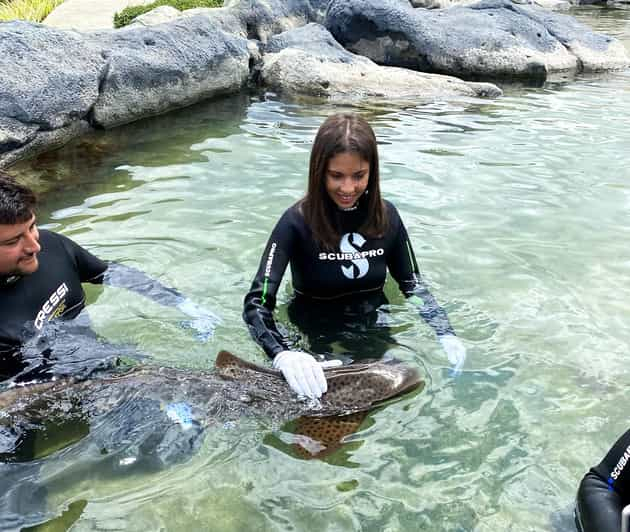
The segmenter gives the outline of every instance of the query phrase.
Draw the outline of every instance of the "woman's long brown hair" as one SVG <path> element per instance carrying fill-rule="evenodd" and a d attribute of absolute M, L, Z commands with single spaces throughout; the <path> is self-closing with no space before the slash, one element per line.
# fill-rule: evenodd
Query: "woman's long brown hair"
<path fill-rule="evenodd" d="M 326 190 L 326 174 L 330 159 L 341 153 L 356 153 L 369 164 L 369 179 L 366 191 L 359 201 L 363 204 L 367 201 L 367 219 L 359 230 L 368 237 L 378 237 L 384 234 L 387 224 L 385 208 L 381 198 L 380 189 L 378 150 L 375 135 L 367 121 L 357 114 L 336 114 L 329 117 L 320 127 L 315 138 L 310 157 L 308 191 L 301 205 L 303 214 L 316 240 L 326 249 L 335 249 L 341 236 L 332 220 L 332 215 L 335 211 L 335 207 Z"/>

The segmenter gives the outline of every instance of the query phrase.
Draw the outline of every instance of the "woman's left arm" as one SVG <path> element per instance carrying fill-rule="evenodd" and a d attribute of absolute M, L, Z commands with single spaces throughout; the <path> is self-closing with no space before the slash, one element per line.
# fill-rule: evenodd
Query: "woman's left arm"
<path fill-rule="evenodd" d="M 466 348 L 456 335 L 450 323 L 446 312 L 439 304 L 421 277 L 413 249 L 406 230 L 396 211 L 392 209 L 389 222 L 393 226 L 389 229 L 394 231 L 394 241 L 388 253 L 387 262 L 389 271 L 397 282 L 402 293 L 418 308 L 420 316 L 432 327 L 456 372 L 460 371 L 466 358 Z"/>

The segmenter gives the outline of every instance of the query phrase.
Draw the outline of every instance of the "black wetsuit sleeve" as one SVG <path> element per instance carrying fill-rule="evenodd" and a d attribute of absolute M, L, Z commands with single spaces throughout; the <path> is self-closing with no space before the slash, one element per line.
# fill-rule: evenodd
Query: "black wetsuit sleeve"
<path fill-rule="evenodd" d="M 276 296 L 289 261 L 292 245 L 293 233 L 289 210 L 281 218 L 270 236 L 261 259 L 259 267 L 250 289 L 244 299 L 244 305 L 243 318 L 248 327 L 253 338 L 263 349 L 268 356 L 273 358 L 279 352 L 290 349 L 287 339 L 277 328 L 273 315 L 276 304 Z"/>
<path fill-rule="evenodd" d="M 578 490 L 576 506 L 576 519 L 583 532 L 618 532 L 621 528 L 621 513 L 624 507 L 630 503 L 630 430 L 627 430 L 617 441 L 609 451 L 600 464 L 590 469 L 582 480 Z"/>
<path fill-rule="evenodd" d="M 74 262 L 81 283 L 87 282 L 97 284 L 102 283 L 104 273 L 107 269 L 107 263 L 103 261 L 91 253 L 86 250 L 74 241 L 63 235 L 57 234 L 63 246 Z"/>
<path fill-rule="evenodd" d="M 96 284 L 104 284 L 115 287 L 128 289 L 162 305 L 174 307 L 183 302 L 186 298 L 176 290 L 166 286 L 139 270 L 130 266 L 113 262 L 108 263 L 98 258 L 67 237 L 59 235 L 64 246 L 75 262 L 81 281 Z"/>
<path fill-rule="evenodd" d="M 142 271 L 127 265 L 112 262 L 107 264 L 107 268 L 102 277 L 102 282 L 106 285 L 129 290 L 141 295 L 161 305 L 174 307 L 183 302 L 186 298 L 174 288 L 167 287 L 158 281 L 150 277 Z"/>
<path fill-rule="evenodd" d="M 438 303 L 422 279 L 420 274 L 412 247 L 405 227 L 398 215 L 395 211 L 390 211 L 390 223 L 395 234 L 392 247 L 388 254 L 388 268 L 392 276 L 397 282 L 401 291 L 407 298 L 411 298 L 418 308 L 420 315 L 433 329 L 438 336 L 449 334 L 455 334 L 445 311 Z"/>

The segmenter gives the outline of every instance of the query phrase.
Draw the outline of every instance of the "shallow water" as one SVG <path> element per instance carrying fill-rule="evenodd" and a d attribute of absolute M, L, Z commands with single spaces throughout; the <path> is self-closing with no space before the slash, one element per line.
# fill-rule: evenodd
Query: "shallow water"
<path fill-rule="evenodd" d="M 571 530 L 570 509 L 579 480 L 627 427 L 627 415 L 617 406 L 625 404 L 630 340 L 628 287 L 630 283 L 630 192 L 627 147 L 630 142 L 630 70 L 531 88 L 505 87 L 505 96 L 495 101 L 461 100 L 400 108 L 377 103 L 361 110 L 374 126 L 381 145 L 383 194 L 397 205 L 409 231 L 422 272 L 470 351 L 463 374 L 453 380 L 435 338 L 388 282 L 394 355 L 421 367 L 428 382 L 423 392 L 373 412 L 347 445 L 325 460 L 303 461 L 289 450 L 290 426 L 279 430 L 260 419 L 209 428 L 199 451 L 186 462 L 158 472 L 112 472 L 101 464 L 86 470 L 77 454 L 59 452 L 44 459 L 32 478 L 45 487 L 48 509 L 56 516 L 73 504 L 55 525 L 60 531 L 76 519 L 73 530 L 454 530 L 496 531 Z M 283 210 L 303 194 L 310 143 L 321 120 L 339 107 L 286 103 L 273 98 L 241 96 L 198 106 L 91 137 L 17 168 L 43 193 L 42 224 L 69 235 L 101 257 L 136 265 L 221 315 L 222 322 L 209 344 L 199 343 L 191 332 L 178 326 L 182 316 L 122 290 L 90 288 L 90 313 L 97 333 L 113 342 L 136 345 L 160 363 L 193 368 L 210 367 L 218 350 L 226 348 L 250 360 L 264 360 L 241 321 L 242 303 L 270 230 Z M 630 46 L 630 10 L 583 8 L 572 14 Z M 287 286 L 278 315 L 286 318 Z"/>

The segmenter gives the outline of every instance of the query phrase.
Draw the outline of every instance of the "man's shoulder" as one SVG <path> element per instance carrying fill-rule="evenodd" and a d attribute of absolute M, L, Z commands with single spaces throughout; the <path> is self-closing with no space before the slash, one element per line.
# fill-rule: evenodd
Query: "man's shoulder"
<path fill-rule="evenodd" d="M 39 229 L 39 241 L 42 247 L 42 251 L 48 252 L 64 250 L 63 242 L 65 237 L 53 231 L 45 229 Z"/>
<path fill-rule="evenodd" d="M 56 242 L 73 241 L 65 236 L 59 233 L 55 232 L 51 230 L 39 228 L 40 241 L 44 240 L 52 242 Z"/>
<path fill-rule="evenodd" d="M 44 250 L 61 249 L 69 252 L 71 248 L 79 245 L 67 237 L 59 233 L 46 229 L 39 229 L 39 239 Z"/>
<path fill-rule="evenodd" d="M 46 229 L 40 229 L 40 243 L 42 246 L 42 250 L 45 254 L 60 255 L 64 255 L 75 258 L 80 255 L 84 255 L 87 251 L 73 240 L 65 235 Z"/>

